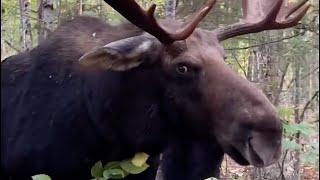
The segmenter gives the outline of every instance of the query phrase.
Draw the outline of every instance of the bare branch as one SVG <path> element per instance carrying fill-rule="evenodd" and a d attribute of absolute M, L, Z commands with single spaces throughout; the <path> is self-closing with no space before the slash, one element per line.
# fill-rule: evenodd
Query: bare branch
<path fill-rule="evenodd" d="M 4 39 L 3 40 L 8 46 L 14 50 L 19 53 L 21 52 L 18 47 L 17 49 L 12 43 L 11 44 L 8 40 Z"/>
<path fill-rule="evenodd" d="M 279 86 L 276 91 L 277 91 L 277 92 L 274 99 L 273 103 L 276 107 L 279 103 L 279 101 L 280 95 L 282 91 L 285 79 L 285 77 L 288 71 L 288 68 L 290 64 L 290 62 L 287 62 L 285 66 L 284 71 L 282 73 Z"/>
<path fill-rule="evenodd" d="M 282 41 L 290 39 L 304 34 L 304 32 L 301 33 L 300 33 L 290 36 L 286 37 L 276 40 L 268 42 L 266 42 L 259 44 L 249 46 L 245 47 L 237 48 L 236 47 L 232 48 L 227 48 L 224 50 L 244 50 L 257 47 L 263 46 L 269 44 L 277 43 Z"/>
<path fill-rule="evenodd" d="M 234 53 L 231 53 L 233 57 L 242 71 L 243 71 L 244 74 L 247 78 L 247 73 L 244 67 L 242 67 L 242 66 L 238 60 L 238 59 Z"/>
<path fill-rule="evenodd" d="M 283 158 L 280 166 L 280 162 L 278 162 L 278 166 L 280 167 L 281 170 L 280 171 L 279 179 L 281 177 L 282 180 L 285 180 L 284 171 L 284 166 L 286 157 L 288 153 L 288 150 L 286 150 L 283 156 Z"/>
<path fill-rule="evenodd" d="M 320 67 L 317 67 L 313 69 L 313 70 L 306 74 L 301 77 L 301 81 L 302 80 L 306 78 L 317 71 L 319 68 Z M 295 79 L 292 79 L 289 83 L 286 89 L 292 88 L 291 87 L 292 85 L 295 81 Z"/>
<path fill-rule="evenodd" d="M 300 116 L 300 119 L 302 122 L 306 111 L 314 99 L 319 96 L 319 90 L 315 92 L 310 100 L 306 103 Z"/>

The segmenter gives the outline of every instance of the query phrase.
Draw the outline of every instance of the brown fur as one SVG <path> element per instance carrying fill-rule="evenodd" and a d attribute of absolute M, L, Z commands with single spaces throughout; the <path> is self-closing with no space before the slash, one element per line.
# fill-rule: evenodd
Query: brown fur
<path fill-rule="evenodd" d="M 4 62 L 3 71 L 2 89 L 6 99 L 2 101 L 3 121 L 9 131 L 4 139 L 6 140 L 3 152 L 8 153 L 5 166 L 8 172 L 30 173 L 45 169 L 60 177 L 65 175 L 65 169 L 69 169 L 70 177 L 74 177 L 74 169 L 84 169 L 102 156 L 106 162 L 128 157 L 138 150 L 152 154 L 155 159 L 160 152 L 165 152 L 163 164 L 167 180 L 172 179 L 197 179 L 212 175 L 211 166 L 216 176 L 224 152 L 243 165 L 265 166 L 275 162 L 279 158 L 281 143 L 281 125 L 274 108 L 260 90 L 231 70 L 224 61 L 224 54 L 222 46 L 211 32 L 197 28 L 190 37 L 183 41 L 179 41 L 169 45 L 162 45 L 159 41 L 130 24 L 111 26 L 95 18 L 87 17 L 79 17 L 62 25 L 47 39 L 29 53 L 16 56 Z M 161 21 L 170 30 L 177 30 L 183 24 L 177 21 Z M 17 68 L 12 66 L 22 59 L 30 61 L 20 66 L 24 70 L 17 72 Z M 33 132 L 48 126 L 53 129 L 50 133 L 43 131 L 35 137 Z M 204 166 L 198 162 L 199 168 L 192 172 L 193 164 L 199 160 L 207 161 Z M 7 140 L 12 136 L 22 140 L 16 142 Z M 154 176 L 155 165 L 147 174 Z M 59 158 L 66 160 L 65 164 L 57 166 L 60 162 Z M 11 83 L 10 76 L 16 76 L 21 75 Z M 118 68 L 112 67 L 115 60 Z M 40 115 L 34 117 L 33 110 Z M 62 151 L 72 153 L 72 157 Z M 40 150 L 31 144 L 39 145 Z M 188 70 L 182 73 L 180 68 Z M 83 136 L 80 143 L 78 136 Z M 38 156 L 36 163 L 32 160 Z M 169 145 L 177 144 L 178 148 Z M 52 156 L 47 156 L 49 150 Z M 184 148 L 190 144 L 191 148 Z M 10 107 L 18 105 L 15 109 Z M 185 152 L 180 154 L 182 148 Z M 47 142 L 48 137 L 51 141 Z"/>

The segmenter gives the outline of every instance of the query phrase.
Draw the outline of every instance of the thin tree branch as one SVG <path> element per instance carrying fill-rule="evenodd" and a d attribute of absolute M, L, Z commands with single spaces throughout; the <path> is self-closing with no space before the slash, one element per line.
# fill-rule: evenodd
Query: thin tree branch
<path fill-rule="evenodd" d="M 46 22 L 38 18 L 23 14 L 21 14 L 21 15 L 29 18 L 37 21 L 43 23 L 44 23 Z M 52 32 L 49 28 L 43 27 L 44 29 L 50 33 Z"/>
<path fill-rule="evenodd" d="M 279 162 L 278 161 L 278 165 L 280 168 L 280 172 L 279 179 L 281 176 L 281 180 L 285 180 L 284 171 L 284 166 L 286 157 L 288 153 L 288 150 L 286 150 L 283 156 L 283 161 L 282 159 L 281 166 Z"/>
<path fill-rule="evenodd" d="M 302 80 L 306 78 L 315 72 L 320 68 L 318 67 L 314 68 L 313 70 L 306 74 L 301 77 L 301 81 Z M 288 85 L 286 89 L 289 89 L 295 81 L 294 77 L 293 80 L 292 78 Z"/>
<path fill-rule="evenodd" d="M 11 43 L 7 40 L 3 39 L 3 40 L 8 46 L 14 50 L 19 53 L 22 52 L 18 49 L 20 48 L 17 48 Z"/>
<path fill-rule="evenodd" d="M 38 18 L 30 16 L 31 15 L 22 14 L 22 16 L 27 17 L 34 20 L 39 21 L 43 23 L 44 23 L 44 21 Z"/>
<path fill-rule="evenodd" d="M 288 68 L 290 64 L 290 62 L 287 62 L 285 66 L 285 68 L 281 76 L 280 83 L 278 89 L 276 90 L 277 92 L 274 99 L 273 103 L 276 107 L 279 103 L 279 101 L 280 95 L 282 91 L 283 87 L 286 74 L 287 74 Z"/>
<path fill-rule="evenodd" d="M 245 47 L 237 48 L 236 47 L 232 48 L 227 48 L 224 50 L 231 50 L 229 51 L 236 50 L 244 50 L 256 47 L 259 47 L 264 45 L 276 43 L 286 40 L 299 36 L 304 34 L 304 32 L 300 33 L 290 36 L 282 38 L 277 40 L 266 42 L 259 44 L 249 46 Z"/>
<path fill-rule="evenodd" d="M 300 120 L 302 121 L 304 117 L 304 115 L 306 111 L 312 102 L 317 96 L 318 98 L 319 93 L 319 89 L 318 91 L 316 91 L 310 100 L 306 103 L 300 116 Z"/>
<path fill-rule="evenodd" d="M 247 72 L 246 71 L 242 66 L 238 60 L 235 54 L 233 53 L 231 53 L 233 57 L 242 71 L 243 71 L 244 74 L 247 78 Z"/>

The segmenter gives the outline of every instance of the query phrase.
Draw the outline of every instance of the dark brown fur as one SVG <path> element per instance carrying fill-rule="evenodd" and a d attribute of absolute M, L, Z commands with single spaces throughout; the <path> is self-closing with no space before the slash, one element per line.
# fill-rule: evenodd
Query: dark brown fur
<path fill-rule="evenodd" d="M 240 77 L 225 64 L 223 50 L 217 39 L 208 31 L 196 29 L 188 39 L 166 46 L 161 45 L 156 39 L 129 24 L 111 26 L 95 18 L 81 17 L 66 23 L 58 28 L 50 37 L 29 53 L 12 57 L 2 63 L 2 119 L 2 137 L 4 141 L 1 151 L 5 156 L 1 161 L 1 167 L 9 175 L 22 175 L 26 177 L 38 173 L 47 173 L 55 178 L 87 178 L 90 166 L 98 160 L 109 161 L 128 158 L 136 152 L 143 151 L 150 154 L 152 166 L 147 172 L 137 176 L 127 176 L 134 179 L 152 179 L 155 175 L 159 153 L 164 152 L 163 168 L 166 180 L 175 179 L 187 179 L 196 180 L 213 175 L 218 176 L 218 170 L 224 151 L 239 163 L 245 165 L 252 164 L 258 166 L 264 166 L 274 162 L 279 156 L 281 140 L 281 125 L 274 108 L 260 91 L 246 80 Z M 163 21 L 163 25 L 172 30 L 177 29 L 182 23 Z M 178 68 L 187 68 L 187 73 L 179 73 Z M 200 168 L 192 169 L 194 162 Z M 15 65 L 21 63 L 21 70 Z M 140 63 L 137 67 L 129 65 Z M 115 70 L 114 61 L 118 64 Z M 76 171 L 82 171 L 77 175 Z"/>

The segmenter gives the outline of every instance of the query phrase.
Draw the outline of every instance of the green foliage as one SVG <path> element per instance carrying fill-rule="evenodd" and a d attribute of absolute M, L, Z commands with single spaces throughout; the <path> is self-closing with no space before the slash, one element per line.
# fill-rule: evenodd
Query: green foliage
<path fill-rule="evenodd" d="M 283 150 L 288 150 L 292 151 L 297 150 L 302 151 L 301 156 L 301 161 L 303 164 L 316 166 L 318 164 L 319 160 L 319 145 L 317 141 L 317 143 L 299 144 L 296 141 L 296 135 L 299 134 L 305 137 L 309 137 L 316 134 L 318 132 L 316 132 L 311 124 L 307 122 L 303 122 L 299 124 L 293 123 L 291 119 L 293 119 L 294 115 L 294 109 L 289 107 L 278 107 L 278 113 L 279 117 L 285 121 L 285 123 L 283 123 L 284 135 L 282 142 Z"/>
<path fill-rule="evenodd" d="M 218 179 L 214 177 L 210 177 L 210 178 L 203 179 L 206 180 L 218 180 Z"/>
<path fill-rule="evenodd" d="M 301 145 L 297 144 L 295 140 L 291 140 L 287 138 L 284 138 L 282 142 L 283 150 L 299 150 L 301 147 Z"/>
<path fill-rule="evenodd" d="M 91 170 L 91 175 L 93 178 L 93 180 L 101 180 L 118 179 L 122 179 L 129 175 L 130 174 L 138 174 L 146 170 L 149 166 L 146 162 L 149 157 L 149 155 L 145 153 L 141 152 L 135 154 L 133 158 L 120 161 L 114 161 L 108 162 L 104 167 L 101 161 L 96 162 L 92 167 Z M 32 178 L 34 180 L 51 180 L 51 179 L 48 175 L 44 174 L 33 175 Z"/>
<path fill-rule="evenodd" d="M 303 164 L 315 166 L 319 167 L 319 142 L 314 142 L 316 143 L 309 143 L 305 145 L 304 153 L 301 154 L 301 160 Z"/>
<path fill-rule="evenodd" d="M 94 165 L 91 169 L 91 173 L 92 177 L 96 180 L 120 179 L 124 178 L 130 174 L 138 174 L 146 170 L 149 166 L 146 162 L 149 156 L 145 153 L 136 153 L 134 157 L 133 158 L 120 161 L 116 161 L 108 162 L 104 167 L 101 161 L 96 162 Z"/>
<path fill-rule="evenodd" d="M 140 166 L 136 166 L 129 160 L 125 160 L 127 161 L 123 161 L 120 163 L 120 167 L 127 172 L 131 174 L 138 174 L 146 170 L 149 166 L 148 164 L 144 164 Z"/>
<path fill-rule="evenodd" d="M 283 107 L 281 106 L 277 108 L 279 117 L 283 120 L 287 121 L 288 122 L 293 118 L 294 110 L 293 108 L 289 107 Z"/>
<path fill-rule="evenodd" d="M 244 76 L 248 66 L 249 50 L 247 49 L 243 50 L 235 51 L 227 51 L 227 58 L 226 63 L 230 66 L 232 66 L 232 69 L 236 71 L 239 74 Z M 250 45 L 247 40 L 242 40 L 231 40 L 226 43 L 225 44 L 226 48 L 241 48 L 246 47 Z"/>
<path fill-rule="evenodd" d="M 291 136 L 296 134 L 299 133 L 305 136 L 310 136 L 312 134 L 313 130 L 312 125 L 308 124 L 310 123 L 303 122 L 299 124 L 283 124 L 283 126 L 285 133 L 287 136 Z"/>
<path fill-rule="evenodd" d="M 122 179 L 128 175 L 128 173 L 127 173 L 121 169 L 118 169 L 114 168 L 112 169 L 107 169 L 103 171 L 103 178 L 106 179 Z"/>
<path fill-rule="evenodd" d="M 136 153 L 132 159 L 131 161 L 133 165 L 140 167 L 140 166 L 144 165 L 149 157 L 149 155 L 145 153 L 141 152 L 142 153 Z"/>
<path fill-rule="evenodd" d="M 40 174 L 32 176 L 32 179 L 35 180 L 51 180 L 51 179 L 48 175 L 44 174 Z"/>
<path fill-rule="evenodd" d="M 94 165 L 91 169 L 91 175 L 94 177 L 103 177 L 103 171 L 104 169 L 101 161 L 98 161 L 98 162 L 94 164 Z"/>

